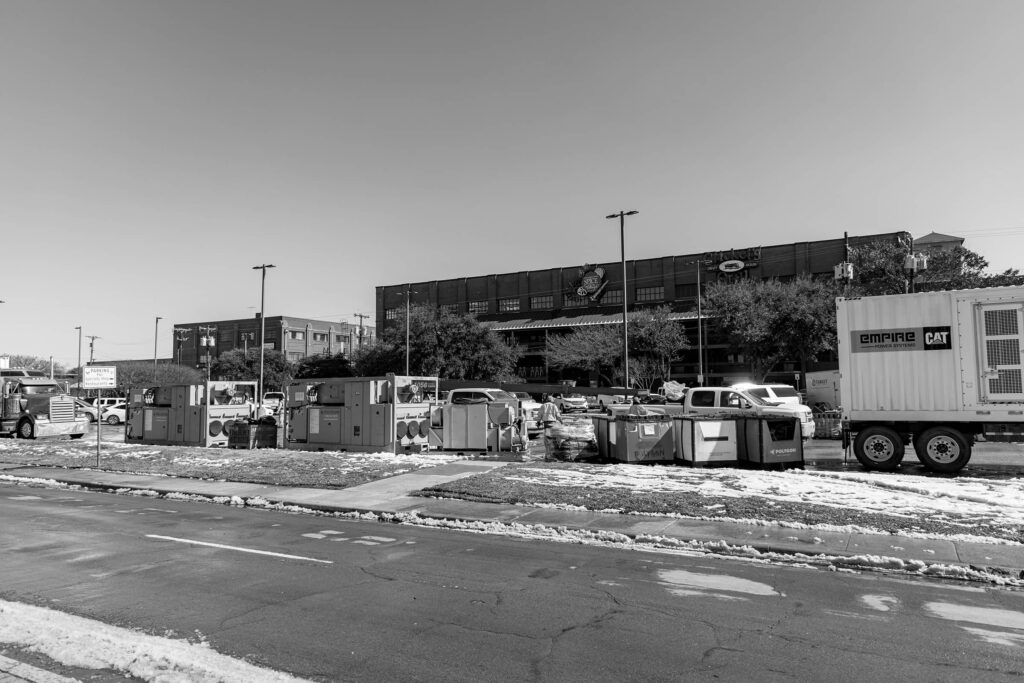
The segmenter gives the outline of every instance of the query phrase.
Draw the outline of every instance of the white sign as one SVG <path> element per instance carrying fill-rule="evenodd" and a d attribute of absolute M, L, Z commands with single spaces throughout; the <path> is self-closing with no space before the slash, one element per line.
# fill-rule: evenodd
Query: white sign
<path fill-rule="evenodd" d="M 718 265 L 719 270 L 726 273 L 734 273 L 742 270 L 747 266 L 742 260 L 726 260 Z"/>
<path fill-rule="evenodd" d="M 86 366 L 82 368 L 83 373 L 82 380 L 82 388 L 87 389 L 108 389 L 116 388 L 117 384 L 116 379 L 116 366 Z"/>

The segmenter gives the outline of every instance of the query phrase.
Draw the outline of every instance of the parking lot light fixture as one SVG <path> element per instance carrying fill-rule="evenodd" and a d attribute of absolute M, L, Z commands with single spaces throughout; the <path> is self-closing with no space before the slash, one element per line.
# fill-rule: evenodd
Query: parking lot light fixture
<path fill-rule="evenodd" d="M 638 214 L 637 210 L 621 211 L 617 213 L 606 216 L 607 219 L 611 219 L 618 218 L 620 222 L 620 242 L 622 269 L 623 289 L 623 326 L 622 337 L 623 359 L 624 385 L 626 389 L 630 388 L 628 360 L 628 294 L 624 234 L 625 216 L 630 216 Z"/>

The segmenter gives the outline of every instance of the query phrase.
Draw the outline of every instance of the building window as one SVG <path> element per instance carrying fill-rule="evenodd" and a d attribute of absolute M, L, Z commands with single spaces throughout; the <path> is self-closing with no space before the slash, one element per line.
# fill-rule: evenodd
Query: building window
<path fill-rule="evenodd" d="M 288 332 L 289 338 L 293 340 L 305 340 L 305 333 L 302 331 L 296 330 L 292 330 Z"/>
<path fill-rule="evenodd" d="M 664 286 L 659 286 L 655 287 L 638 287 L 636 290 L 636 301 L 640 302 L 659 301 L 664 299 Z"/>
<path fill-rule="evenodd" d="M 488 303 L 485 299 L 481 301 L 470 301 L 468 306 L 468 310 L 470 314 L 482 313 L 487 313 L 488 309 Z"/>
<path fill-rule="evenodd" d="M 287 352 L 287 357 L 288 361 L 293 362 L 301 360 L 303 356 L 303 354 L 299 352 Z"/>
<path fill-rule="evenodd" d="M 389 308 L 385 310 L 385 320 L 397 320 L 399 317 L 399 310 L 396 308 Z"/>
<path fill-rule="evenodd" d="M 313 333 L 312 337 L 314 342 L 322 342 L 327 343 L 329 337 L 328 333 Z"/>
<path fill-rule="evenodd" d="M 623 304 L 623 295 L 622 290 L 606 290 L 600 300 L 602 304 Z"/>
<path fill-rule="evenodd" d="M 540 309 L 549 309 L 553 308 L 553 295 L 546 295 L 544 296 L 534 296 L 530 297 L 530 308 L 535 310 Z"/>
<path fill-rule="evenodd" d="M 443 304 L 438 306 L 439 310 L 447 313 L 454 314 L 459 314 L 459 303 L 451 303 L 449 304 Z"/>
<path fill-rule="evenodd" d="M 499 300 L 499 312 L 518 312 L 520 309 L 520 302 L 519 298 L 505 298 Z"/>
<path fill-rule="evenodd" d="M 344 342 L 344 336 L 340 334 L 336 334 L 335 337 L 335 342 L 340 343 Z"/>
<path fill-rule="evenodd" d="M 588 298 L 585 296 L 581 296 L 574 294 L 565 294 L 563 301 L 563 307 L 582 307 L 588 305 Z"/>

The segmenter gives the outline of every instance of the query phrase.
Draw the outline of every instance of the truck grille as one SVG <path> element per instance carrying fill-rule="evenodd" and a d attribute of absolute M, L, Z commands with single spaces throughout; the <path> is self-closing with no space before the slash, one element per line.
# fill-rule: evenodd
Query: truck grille
<path fill-rule="evenodd" d="M 51 422 L 73 422 L 75 419 L 75 405 L 72 399 L 65 397 L 56 397 L 50 399 L 49 416 Z"/>

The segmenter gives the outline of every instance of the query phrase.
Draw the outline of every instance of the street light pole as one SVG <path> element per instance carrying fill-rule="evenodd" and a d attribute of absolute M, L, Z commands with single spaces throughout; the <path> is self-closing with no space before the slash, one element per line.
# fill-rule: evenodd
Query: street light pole
<path fill-rule="evenodd" d="M 160 316 L 156 316 L 155 321 L 154 344 L 154 366 L 157 366 L 158 352 L 158 332 L 159 322 L 162 318 Z"/>
<path fill-rule="evenodd" d="M 405 375 L 410 377 L 410 306 L 411 286 L 407 284 L 406 299 L 406 358 Z"/>
<path fill-rule="evenodd" d="M 264 377 L 264 359 L 265 337 L 265 317 L 264 313 L 265 295 L 265 287 L 266 269 L 276 267 L 272 264 L 262 264 L 252 268 L 262 270 L 261 281 L 260 331 L 260 348 L 259 377 L 257 389 L 257 407 L 262 409 L 262 399 L 264 391 L 263 385 Z"/>
<path fill-rule="evenodd" d="M 78 330 L 78 365 L 77 369 L 78 383 L 78 395 L 81 395 L 82 387 L 82 363 L 81 359 L 82 351 L 82 326 L 77 326 L 74 328 Z"/>
<path fill-rule="evenodd" d="M 619 218 L 620 224 L 620 240 L 623 286 L 623 331 L 622 335 L 623 359 L 624 385 L 626 389 L 630 388 L 628 361 L 628 293 L 624 234 L 625 216 L 629 216 L 639 214 L 635 209 L 630 211 L 624 211 L 606 216 L 607 219 Z"/>

